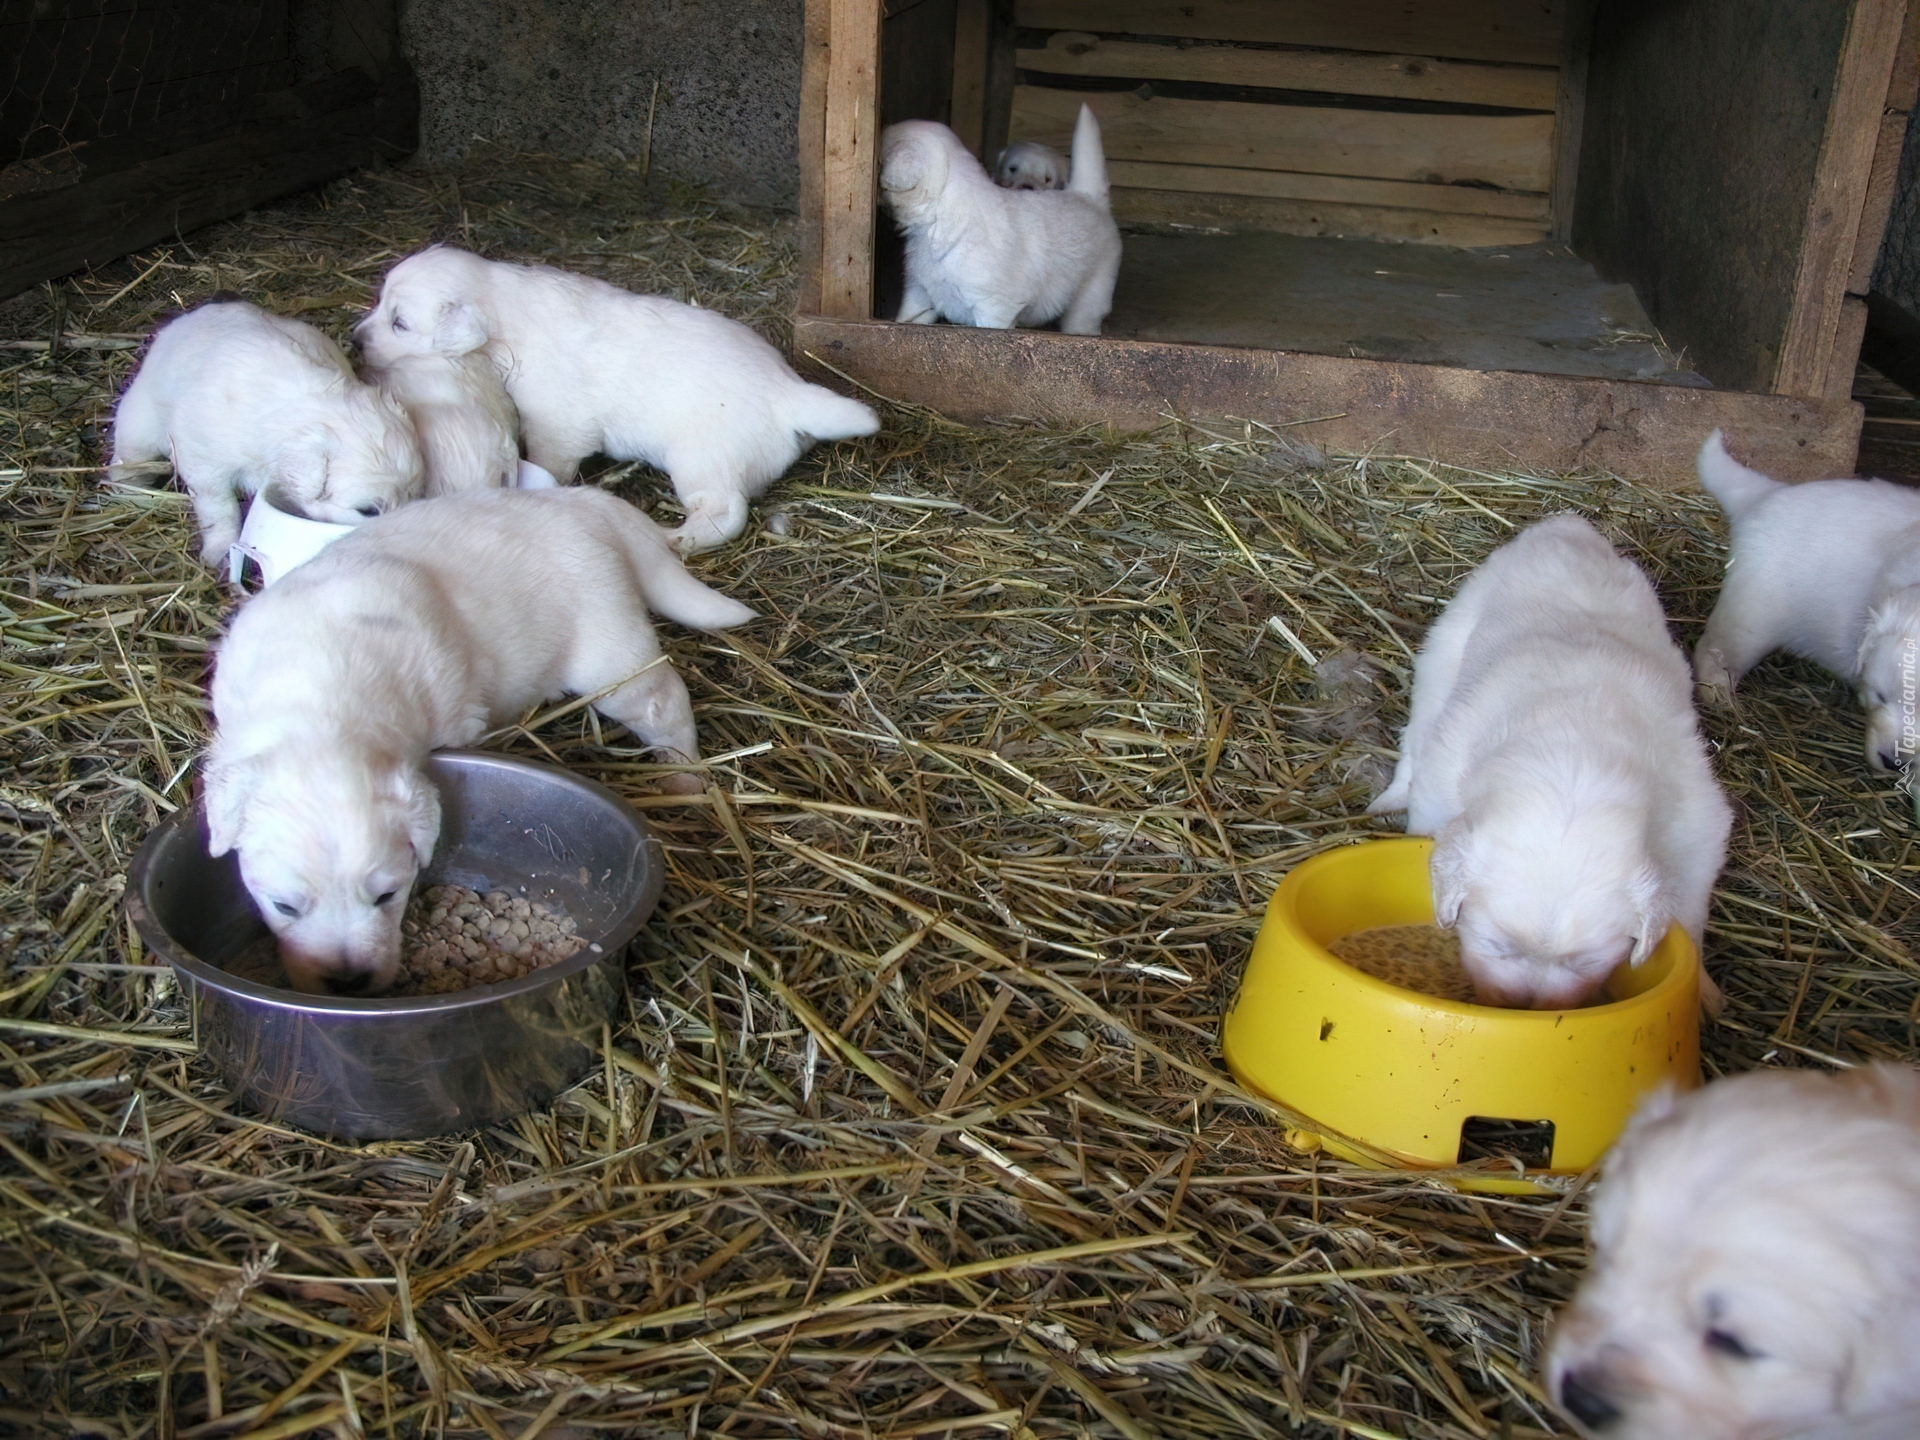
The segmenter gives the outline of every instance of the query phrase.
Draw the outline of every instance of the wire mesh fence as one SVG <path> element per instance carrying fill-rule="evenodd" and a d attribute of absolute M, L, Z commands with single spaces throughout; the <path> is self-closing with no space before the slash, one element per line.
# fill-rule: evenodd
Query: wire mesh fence
<path fill-rule="evenodd" d="M 290 0 L 0 0 L 0 168 L 22 165 L 58 170 L 80 145 L 139 134 L 146 127 L 290 86 L 296 79 L 295 4 Z"/>
<path fill-rule="evenodd" d="M 1910 121 L 1902 156 L 1895 201 L 1873 277 L 1873 289 L 1902 305 L 1909 313 L 1920 314 L 1920 142 L 1920 109 Z"/>

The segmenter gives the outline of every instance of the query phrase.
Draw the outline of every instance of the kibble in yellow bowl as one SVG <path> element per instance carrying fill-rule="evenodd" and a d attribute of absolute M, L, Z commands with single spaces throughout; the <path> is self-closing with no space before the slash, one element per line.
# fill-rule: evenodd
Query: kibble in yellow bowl
<path fill-rule="evenodd" d="M 1369 841 L 1321 854 L 1290 871 L 1274 894 L 1222 1036 L 1228 1066 L 1245 1087 L 1313 1120 L 1315 1138 L 1333 1153 L 1364 1163 L 1386 1160 L 1416 1167 L 1449 1167 L 1473 1161 L 1478 1153 L 1533 1154 L 1529 1172 L 1578 1173 L 1599 1158 L 1617 1137 L 1640 1097 L 1666 1080 L 1687 1089 L 1699 1085 L 1699 968 L 1691 939 L 1675 926 L 1641 967 L 1616 970 L 1602 1003 L 1564 1012 L 1492 1008 L 1405 988 L 1337 959 L 1327 946 L 1380 927 L 1431 926 L 1430 839 L 1406 837 Z"/>

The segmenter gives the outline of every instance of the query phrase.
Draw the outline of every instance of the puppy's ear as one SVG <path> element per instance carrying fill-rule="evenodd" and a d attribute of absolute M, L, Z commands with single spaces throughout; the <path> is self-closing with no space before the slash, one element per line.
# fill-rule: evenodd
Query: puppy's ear
<path fill-rule="evenodd" d="M 310 426 L 295 432 L 276 448 L 268 465 L 269 479 L 275 490 L 275 504 L 308 518 L 302 510 L 303 503 L 326 499 L 332 448 L 332 433 L 322 426 Z"/>
<path fill-rule="evenodd" d="M 879 184 L 883 190 L 896 193 L 918 189 L 935 196 L 944 189 L 948 170 L 948 158 L 943 147 L 917 136 L 897 145 L 884 161 Z"/>
<path fill-rule="evenodd" d="M 1637 934 L 1629 959 L 1629 965 L 1637 967 L 1649 958 L 1664 937 L 1673 922 L 1672 907 L 1667 897 L 1660 874 L 1652 864 L 1641 867 L 1630 882 L 1629 895 Z"/>
<path fill-rule="evenodd" d="M 465 355 L 488 344 L 489 336 L 480 313 L 474 305 L 464 300 L 450 300 L 441 305 L 436 317 L 432 340 L 434 351 L 449 355 Z"/>
<path fill-rule="evenodd" d="M 257 781 L 256 769 L 249 761 L 224 761 L 217 752 L 209 753 L 204 768 L 204 802 L 208 831 L 208 851 L 213 858 L 221 857 L 236 848 L 244 828 L 245 813 Z"/>
<path fill-rule="evenodd" d="M 393 782 L 396 796 L 400 803 L 403 822 L 418 866 L 425 867 L 431 859 L 442 823 L 441 806 L 439 792 L 422 768 L 403 766 L 396 771 Z"/>
<path fill-rule="evenodd" d="M 1471 831 L 1465 821 L 1456 819 L 1441 830 L 1436 837 L 1430 864 L 1435 923 L 1450 930 L 1456 926 L 1467 892 L 1471 862 Z"/>

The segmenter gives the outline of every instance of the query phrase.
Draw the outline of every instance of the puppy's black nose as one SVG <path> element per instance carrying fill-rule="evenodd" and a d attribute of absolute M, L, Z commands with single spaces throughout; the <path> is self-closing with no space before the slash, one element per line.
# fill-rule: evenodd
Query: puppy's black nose
<path fill-rule="evenodd" d="M 1565 1409 L 1584 1425 L 1594 1429 L 1604 1428 L 1620 1420 L 1622 1411 L 1591 1387 L 1591 1379 L 1583 1380 L 1579 1372 L 1570 1372 L 1562 1378 L 1560 1400 Z"/>
<path fill-rule="evenodd" d="M 1890 750 L 1884 749 L 1879 752 L 1878 757 L 1882 768 L 1889 771 L 1904 769 L 1911 761 L 1911 757 L 1903 754 L 1897 749 Z"/>
<path fill-rule="evenodd" d="M 365 972 L 336 974 L 325 977 L 324 983 L 329 994 L 346 997 L 359 997 L 368 995 L 371 991 L 373 977 Z"/>

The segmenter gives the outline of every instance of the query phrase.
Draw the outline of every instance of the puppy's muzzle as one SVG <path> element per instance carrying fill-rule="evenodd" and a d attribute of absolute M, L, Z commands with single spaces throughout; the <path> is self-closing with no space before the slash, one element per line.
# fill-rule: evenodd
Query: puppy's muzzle
<path fill-rule="evenodd" d="M 1559 1399 L 1562 1407 L 1585 1427 L 1597 1431 L 1613 1425 L 1622 1418 L 1622 1411 L 1599 1391 L 1597 1379 L 1592 1372 L 1570 1371 L 1561 1379 Z"/>

